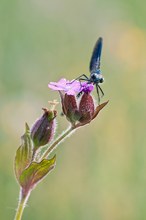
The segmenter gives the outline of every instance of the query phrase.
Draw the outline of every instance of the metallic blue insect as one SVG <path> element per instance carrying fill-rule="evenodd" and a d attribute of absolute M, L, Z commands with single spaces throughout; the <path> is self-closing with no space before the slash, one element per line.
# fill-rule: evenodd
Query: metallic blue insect
<path fill-rule="evenodd" d="M 99 84 L 104 82 L 104 79 L 101 73 L 100 66 L 100 57 L 101 59 L 102 44 L 103 40 L 100 36 L 97 41 L 93 50 L 91 58 L 89 67 L 90 73 L 90 77 L 88 77 L 84 74 L 83 74 L 76 79 L 79 79 L 79 81 L 87 81 L 89 83 L 94 83 L 92 84 L 96 86 L 96 88 L 98 96 L 98 103 L 100 103 L 100 95 L 99 91 L 101 92 L 101 96 L 105 95 L 104 94 L 104 93 L 100 86 L 99 85 Z M 78 94 L 79 97 L 82 92 Z"/>

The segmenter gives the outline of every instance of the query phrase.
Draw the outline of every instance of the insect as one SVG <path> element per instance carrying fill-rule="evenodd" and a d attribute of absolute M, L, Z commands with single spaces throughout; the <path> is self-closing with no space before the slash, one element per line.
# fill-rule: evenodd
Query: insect
<path fill-rule="evenodd" d="M 94 47 L 91 58 L 89 67 L 90 75 L 89 77 L 84 74 L 83 74 L 77 78 L 80 81 L 88 81 L 86 82 L 91 83 L 96 86 L 96 89 L 98 97 L 98 104 L 100 104 L 100 100 L 101 96 L 104 96 L 104 92 L 103 91 L 99 85 L 99 84 L 104 82 L 104 79 L 101 73 L 100 66 L 100 62 L 102 47 L 103 39 L 100 37 L 99 37 Z M 78 94 L 79 97 L 82 92 L 82 91 Z M 100 97 L 100 93 L 101 91 L 101 95 Z"/>

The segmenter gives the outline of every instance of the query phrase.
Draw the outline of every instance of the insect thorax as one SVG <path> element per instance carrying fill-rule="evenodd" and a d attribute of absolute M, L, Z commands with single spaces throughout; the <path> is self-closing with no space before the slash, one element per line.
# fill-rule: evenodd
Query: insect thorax
<path fill-rule="evenodd" d="M 91 73 L 90 78 L 91 81 L 96 84 L 97 83 L 102 83 L 104 79 L 103 78 L 99 69 L 98 71 L 94 72 Z"/>

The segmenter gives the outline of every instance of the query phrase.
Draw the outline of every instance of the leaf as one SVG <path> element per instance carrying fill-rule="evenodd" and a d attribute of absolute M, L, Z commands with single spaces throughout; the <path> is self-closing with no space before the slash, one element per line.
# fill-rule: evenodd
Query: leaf
<path fill-rule="evenodd" d="M 16 177 L 19 183 L 19 178 L 21 174 L 31 162 L 32 158 L 32 143 L 30 135 L 30 131 L 28 125 L 26 124 L 25 130 L 25 134 L 21 137 L 22 142 L 21 146 L 17 149 L 15 158 L 15 162 L 14 167 L 15 165 L 15 171 Z"/>
<path fill-rule="evenodd" d="M 55 167 L 56 161 L 56 155 L 51 159 L 44 159 L 40 162 L 39 163 L 35 162 L 32 162 L 29 167 L 26 168 L 22 173 L 19 180 L 20 184 L 24 190 L 25 188 L 26 192 L 28 189 L 28 191 L 34 188 L 35 185 L 39 182 Z"/>

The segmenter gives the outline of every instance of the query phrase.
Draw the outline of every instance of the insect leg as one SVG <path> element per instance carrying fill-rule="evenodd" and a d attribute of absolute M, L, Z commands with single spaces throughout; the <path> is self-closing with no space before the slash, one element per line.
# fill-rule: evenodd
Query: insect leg
<path fill-rule="evenodd" d="M 90 82 L 90 79 L 88 78 L 79 78 L 79 82 L 81 79 L 81 81 L 85 81 Z"/>
<path fill-rule="evenodd" d="M 89 78 L 84 74 L 83 74 L 81 75 L 74 80 L 77 80 L 79 79 L 86 80 L 84 79 L 89 80 Z M 81 77 L 85 77 L 85 79 L 83 78 Z"/>
<path fill-rule="evenodd" d="M 82 87 L 81 83 L 82 79 L 84 81 L 90 81 L 90 79 L 84 74 L 81 75 L 75 79 L 68 83 L 68 84 L 72 84 L 74 81 L 79 80 L 80 84 L 81 88 Z M 81 77 L 86 77 L 84 78 Z"/>
<path fill-rule="evenodd" d="M 80 87 L 82 87 L 81 81 L 85 81 L 90 82 L 90 79 L 84 74 L 82 74 L 82 75 L 78 77 L 78 78 L 71 82 L 71 83 L 78 79 L 80 83 Z M 81 78 L 84 76 L 86 78 Z"/>
<path fill-rule="evenodd" d="M 85 81 L 90 82 L 90 80 L 87 76 L 83 74 L 84 75 L 80 76 L 79 80 L 80 84 L 81 89 L 82 87 L 81 81 Z M 78 99 L 81 95 L 83 91 L 79 92 L 77 95 L 77 97 Z M 87 77 L 85 78 L 80 78 L 83 76 Z"/>
<path fill-rule="evenodd" d="M 96 84 L 96 89 L 98 97 L 98 104 L 100 104 L 100 99 L 99 90 L 99 86 L 100 85 Z"/>
<path fill-rule="evenodd" d="M 102 94 L 102 98 L 104 96 L 104 92 L 103 91 L 99 85 L 97 85 L 100 90 Z"/>

